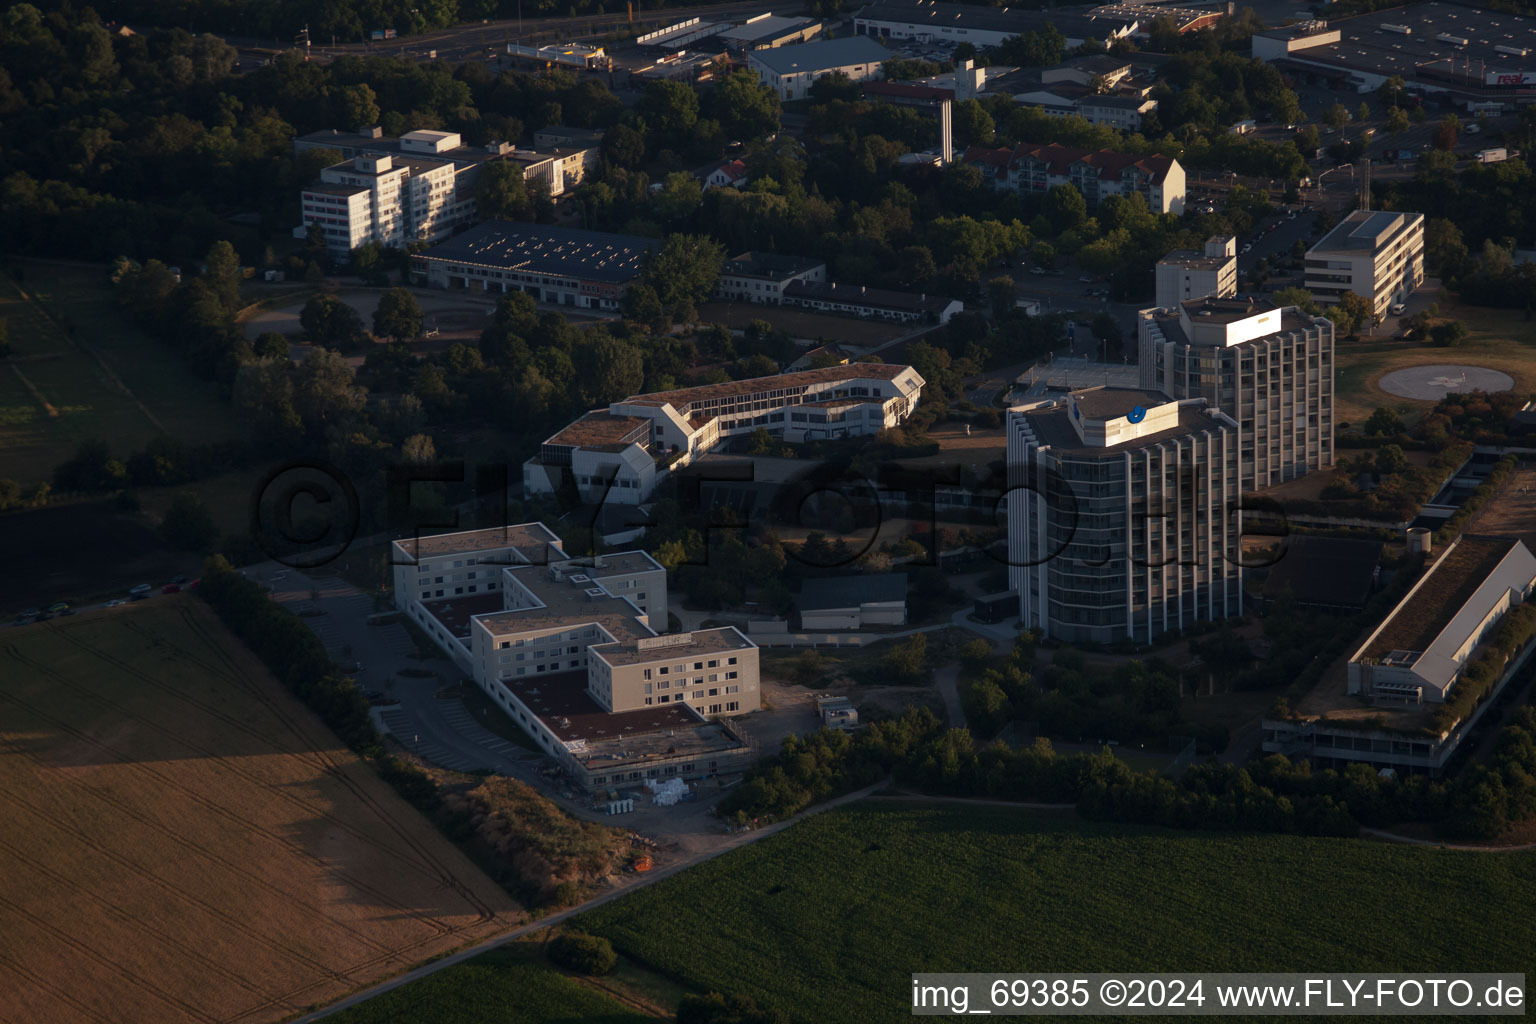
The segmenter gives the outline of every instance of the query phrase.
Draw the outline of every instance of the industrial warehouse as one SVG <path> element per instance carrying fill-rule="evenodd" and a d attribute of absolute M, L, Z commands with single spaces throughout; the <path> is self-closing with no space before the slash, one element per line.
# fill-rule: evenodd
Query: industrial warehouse
<path fill-rule="evenodd" d="M 1355 89 L 1362 93 L 1374 90 L 1394 75 L 1402 78 L 1411 92 L 1441 95 L 1468 106 L 1471 111 L 1493 113 L 1536 98 L 1536 19 L 1433 0 L 1413 7 L 1390 9 L 1335 21 L 1307 21 L 1254 34 L 1251 53 L 1301 81 Z"/>

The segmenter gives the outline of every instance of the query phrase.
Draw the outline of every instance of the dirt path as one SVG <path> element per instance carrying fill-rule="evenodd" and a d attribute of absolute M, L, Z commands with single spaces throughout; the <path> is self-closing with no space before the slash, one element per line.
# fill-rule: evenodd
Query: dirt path
<path fill-rule="evenodd" d="M 655 883 L 727 852 L 775 834 L 806 818 L 870 796 L 887 784 L 884 780 L 870 786 L 808 809 L 796 817 L 756 830 L 737 834 L 718 848 L 700 853 L 644 875 L 635 876 L 631 882 L 585 902 L 532 923 L 511 929 L 459 952 L 424 965 L 390 980 L 371 987 L 296 1020 L 293 1024 L 310 1024 L 382 994 L 478 956 L 509 941 L 526 937 L 623 896 L 639 888 Z"/>
<path fill-rule="evenodd" d="M 1404 836 L 1384 830 L 1366 827 L 1361 827 L 1361 833 L 1383 840 L 1410 845 L 1432 847 L 1460 851 L 1484 853 L 1498 853 L 1521 852 L 1536 850 L 1536 842 L 1506 846 L 1494 846 L 1450 843 Z"/>

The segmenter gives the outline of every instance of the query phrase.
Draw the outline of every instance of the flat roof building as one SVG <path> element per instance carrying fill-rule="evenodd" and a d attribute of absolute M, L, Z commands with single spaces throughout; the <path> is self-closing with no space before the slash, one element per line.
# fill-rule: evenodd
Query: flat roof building
<path fill-rule="evenodd" d="M 505 160 L 521 165 L 526 181 L 542 181 L 553 197 L 576 185 L 596 166 L 600 156 L 595 140 L 583 139 L 579 146 L 558 146 L 544 153 L 517 149 L 507 142 L 493 142 L 485 146 L 465 146 L 459 133 L 429 130 L 410 131 L 399 137 L 388 137 L 376 125 L 353 132 L 322 130 L 299 136 L 292 142 L 295 155 L 314 150 L 336 150 L 344 161 L 323 169 L 320 179 L 301 192 L 302 223 L 293 233 L 304 238 L 313 225 L 322 228 L 328 250 L 345 253 L 370 240 L 391 248 L 404 248 L 412 242 L 441 240 L 476 220 L 475 187 L 481 168 L 490 161 Z"/>
<path fill-rule="evenodd" d="M 757 73 L 762 84 L 772 89 L 784 100 L 804 99 L 815 80 L 834 73 L 841 73 L 855 83 L 883 78 L 882 64 L 894 55 L 883 46 L 864 35 L 847 38 L 806 43 L 772 49 L 754 50 L 748 54 L 747 67 Z"/>
<path fill-rule="evenodd" d="M 723 262 L 716 286 L 716 295 L 722 299 L 777 305 L 784 301 L 785 287 L 796 282 L 822 282 L 826 280 L 826 266 L 821 260 L 762 252 L 745 252 Z"/>
<path fill-rule="evenodd" d="M 1380 10 L 1348 18 L 1312 21 L 1257 32 L 1251 39 L 1251 56 L 1270 62 L 1296 80 L 1351 86 L 1361 93 L 1375 90 L 1391 76 L 1403 77 L 1408 89 L 1423 94 L 1440 94 L 1471 106 L 1513 107 L 1536 99 L 1536 18 L 1437 0 L 1414 5 Z"/>
<path fill-rule="evenodd" d="M 645 255 L 659 244 L 656 239 L 521 222 L 487 221 L 437 246 L 411 256 L 412 282 L 441 288 L 501 293 L 522 291 L 543 302 L 581 308 L 618 309 L 629 284 L 640 274 Z"/>
<path fill-rule="evenodd" d="M 1021 626 L 1067 642 L 1112 643 L 1122 640 L 1151 643 L 1161 634 L 1202 621 L 1217 621 L 1242 613 L 1237 423 L 1201 398 L 1174 400 L 1156 390 L 1101 387 L 1036 400 L 1008 410 L 1007 458 L 1010 492 L 1006 505 L 1011 588 L 1017 593 Z"/>
<path fill-rule="evenodd" d="M 1091 44 L 1105 49 L 1113 41 L 1145 33 L 1153 20 L 1162 17 L 1172 19 L 1180 33 L 1212 26 L 1225 16 L 1225 10 L 1196 9 L 1146 4 L 1122 4 L 1062 7 L 1046 10 L 940 2 L 936 0 L 881 0 L 859 10 L 854 17 L 855 32 L 880 38 L 954 44 L 968 42 L 980 49 L 994 47 L 1026 32 L 1037 32 L 1050 25 L 1065 35 L 1068 50 Z"/>
<path fill-rule="evenodd" d="M 804 579 L 796 605 L 801 617 L 801 629 L 809 631 L 859 629 L 869 625 L 906 625 L 908 578 L 906 573 L 880 573 L 851 576 Z"/>
<path fill-rule="evenodd" d="M 1326 305 L 1336 304 L 1345 292 L 1352 292 L 1366 299 L 1377 322 L 1386 317 L 1393 305 L 1403 303 L 1423 280 L 1424 218 L 1420 213 L 1358 210 L 1348 215 L 1305 254 L 1305 285 L 1317 301 Z"/>
<path fill-rule="evenodd" d="M 745 23 L 719 31 L 715 35 L 727 48 L 736 51 L 747 51 L 776 48 L 809 41 L 822 30 L 821 22 L 809 18 L 797 17 L 787 17 L 766 13 L 748 18 Z"/>
<path fill-rule="evenodd" d="M 1490 632 L 1507 610 L 1523 602 L 1536 582 L 1536 559 L 1521 541 L 1505 538 L 1463 537 L 1447 549 L 1349 661 L 1348 693 L 1362 695 L 1375 702 L 1401 704 L 1444 703 L 1479 641 Z"/>
<path fill-rule="evenodd" d="M 670 775 L 693 777 L 744 768 L 751 746 L 719 719 L 760 708 L 757 647 L 733 628 L 660 636 L 650 623 L 665 624 L 668 612 L 666 570 L 644 551 L 625 551 L 578 559 L 567 557 L 558 536 L 540 523 L 400 540 L 392 545 L 395 604 L 583 786 L 589 788 Z"/>
<path fill-rule="evenodd" d="M 523 464 L 523 493 L 526 500 L 555 493 L 571 477 L 585 500 L 637 504 L 646 501 L 666 474 L 684 467 L 725 440 L 762 429 L 789 442 L 868 436 L 901 424 L 917 406 L 924 380 L 912 367 L 892 364 L 856 363 L 627 397 L 610 404 L 608 410 L 588 413 L 544 442 L 539 455 Z M 635 426 L 634 420 L 644 420 L 646 428 Z"/>
<path fill-rule="evenodd" d="M 1239 473 L 1244 494 L 1289 480 L 1333 464 L 1334 327 L 1331 320 L 1255 298 L 1205 298 L 1182 301 L 1177 307 L 1142 310 L 1138 316 L 1140 384 L 1179 398 L 1201 397 L 1236 421 L 1239 447 Z"/>
<path fill-rule="evenodd" d="M 962 301 L 935 294 L 906 292 L 803 279 L 790 282 L 783 290 L 783 304 L 815 311 L 906 323 L 927 323 L 944 324 L 964 308 Z"/>
<path fill-rule="evenodd" d="M 1227 298 L 1235 295 L 1237 283 L 1237 250 L 1235 236 L 1217 237 L 1207 239 L 1202 250 L 1173 250 L 1156 263 L 1156 301 L 1160 308 L 1176 308 L 1185 301 L 1208 297 Z"/>

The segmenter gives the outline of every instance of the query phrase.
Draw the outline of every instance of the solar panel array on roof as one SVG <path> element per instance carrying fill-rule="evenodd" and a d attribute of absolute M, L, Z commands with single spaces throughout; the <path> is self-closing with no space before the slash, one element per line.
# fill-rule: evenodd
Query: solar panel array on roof
<path fill-rule="evenodd" d="M 499 221 L 488 221 L 419 255 L 424 259 L 456 261 L 509 270 L 519 270 L 593 280 L 628 281 L 639 273 L 642 261 L 649 249 L 658 243 L 655 239 L 552 226 Z"/>

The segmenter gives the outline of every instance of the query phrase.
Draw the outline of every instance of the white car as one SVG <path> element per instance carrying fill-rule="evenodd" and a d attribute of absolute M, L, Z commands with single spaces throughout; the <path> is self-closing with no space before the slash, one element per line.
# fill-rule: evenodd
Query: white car
<path fill-rule="evenodd" d="M 1406 310 L 1405 304 L 1396 304 L 1390 307 L 1390 314 L 1396 316 L 1404 314 Z"/>
<path fill-rule="evenodd" d="M 110 600 L 105 603 L 105 607 L 116 607 L 124 605 L 128 603 L 127 599 L 118 598 Z"/>

